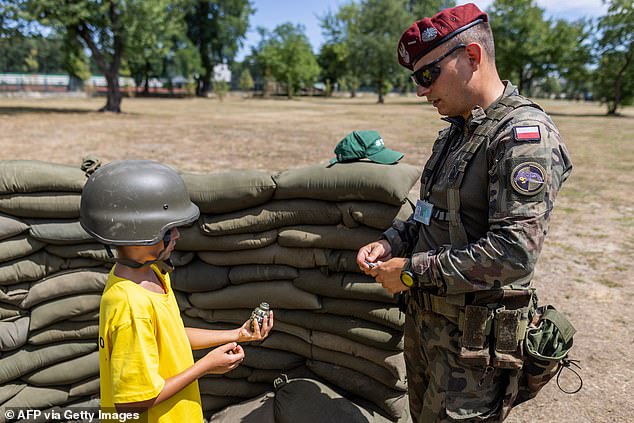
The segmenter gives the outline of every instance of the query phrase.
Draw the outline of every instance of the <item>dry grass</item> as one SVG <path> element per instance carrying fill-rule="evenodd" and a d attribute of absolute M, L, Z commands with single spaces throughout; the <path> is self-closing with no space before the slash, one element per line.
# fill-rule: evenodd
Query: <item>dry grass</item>
<path fill-rule="evenodd" d="M 125 158 L 148 158 L 162 161 L 182 170 L 204 172 L 221 172 L 230 169 L 257 169 L 276 171 L 322 162 L 330 158 L 335 144 L 350 131 L 357 129 L 377 129 L 390 147 L 406 153 L 405 162 L 422 167 L 438 130 L 444 126 L 433 108 L 414 98 L 389 97 L 383 106 L 375 104 L 375 96 L 358 99 L 336 99 L 266 100 L 229 97 L 222 104 L 216 100 L 162 100 L 126 99 L 123 104 L 124 114 L 118 115 L 96 113 L 104 99 L 0 99 L 0 159 L 34 159 L 79 165 L 83 156 L 90 153 L 100 156 L 105 162 Z M 510 417 L 510 422 L 607 422 L 634 421 L 634 358 L 630 351 L 634 336 L 629 324 L 634 321 L 633 254 L 634 242 L 632 197 L 634 181 L 634 108 L 626 109 L 623 117 L 609 118 L 602 115 L 606 109 L 593 103 L 543 102 L 562 132 L 576 167 L 560 195 L 535 278 L 542 302 L 552 303 L 567 314 L 578 329 L 573 357 L 581 359 L 585 388 L 574 396 L 563 395 L 552 382 L 537 399 L 517 408 Z"/>

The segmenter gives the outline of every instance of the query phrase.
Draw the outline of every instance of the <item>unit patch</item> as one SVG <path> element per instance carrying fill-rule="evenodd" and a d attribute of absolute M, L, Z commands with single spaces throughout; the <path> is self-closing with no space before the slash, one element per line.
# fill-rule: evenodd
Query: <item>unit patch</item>
<path fill-rule="evenodd" d="M 517 141 L 537 141 L 537 142 L 541 141 L 541 137 L 540 130 L 539 126 L 519 126 L 513 128 L 514 138 Z"/>
<path fill-rule="evenodd" d="M 511 173 L 511 183 L 515 191 L 522 195 L 531 196 L 538 194 L 545 188 L 545 179 L 546 171 L 542 165 L 536 162 L 524 162 L 514 167 L 513 171 Z"/>

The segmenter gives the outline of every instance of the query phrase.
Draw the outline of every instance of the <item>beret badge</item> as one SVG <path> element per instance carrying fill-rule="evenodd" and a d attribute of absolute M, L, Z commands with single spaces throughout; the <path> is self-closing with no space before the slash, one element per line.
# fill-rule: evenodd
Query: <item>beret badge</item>
<path fill-rule="evenodd" d="M 438 31 L 433 27 L 427 27 L 421 34 L 421 40 L 424 42 L 428 42 L 433 40 L 437 37 L 438 33 Z"/>
<path fill-rule="evenodd" d="M 408 63 L 410 62 L 410 56 L 407 50 L 402 42 L 401 42 L 399 46 L 399 53 L 403 61 L 403 62 Z"/>

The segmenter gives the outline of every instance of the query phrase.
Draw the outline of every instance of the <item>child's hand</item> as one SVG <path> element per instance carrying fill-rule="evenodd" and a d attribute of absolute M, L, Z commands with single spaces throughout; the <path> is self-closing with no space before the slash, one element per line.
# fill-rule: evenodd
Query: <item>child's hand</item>
<path fill-rule="evenodd" d="M 241 346 L 234 342 L 222 345 L 212 350 L 208 353 L 200 360 L 209 374 L 223 374 L 234 369 L 242 363 L 245 353 Z"/>
<path fill-rule="evenodd" d="M 257 323 L 253 324 L 255 330 L 251 331 L 251 319 L 247 320 L 238 330 L 238 342 L 244 342 L 257 341 L 262 340 L 267 337 L 269 333 L 273 326 L 274 320 L 273 311 L 270 311 L 268 317 L 264 317 L 262 323 L 262 330 Z"/>

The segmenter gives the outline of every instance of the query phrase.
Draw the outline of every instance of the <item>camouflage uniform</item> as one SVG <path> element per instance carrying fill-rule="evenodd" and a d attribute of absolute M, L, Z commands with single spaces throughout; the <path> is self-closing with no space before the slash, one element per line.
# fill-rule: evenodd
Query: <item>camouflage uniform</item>
<path fill-rule="evenodd" d="M 539 107 L 520 107 L 509 111 L 496 123 L 495 130 L 474 153 L 464 171 L 464 177 L 459 188 L 459 225 L 465 229 L 467 242 L 457 245 L 450 235 L 451 219 L 447 218 L 451 200 L 448 192 L 464 147 L 485 124 L 492 126 L 488 113 L 511 96 L 516 100 L 523 99 L 512 84 L 506 81 L 504 94 L 485 110 L 477 106 L 466 123 L 463 118 L 444 118 L 452 125 L 440 132 L 421 179 L 421 197 L 434 205 L 434 213 L 429 225 L 418 223 L 412 216 L 406 221 L 396 221 L 383 235 L 390 243 L 393 257 L 409 257 L 416 285 L 406 293 L 405 355 L 408 375 L 411 414 L 415 422 L 452 421 L 494 421 L 503 419 L 502 402 L 510 374 L 509 370 L 480 365 L 467 364 L 459 358 L 461 343 L 460 310 L 477 293 L 509 287 L 528 288 L 548 227 L 548 222 L 558 190 L 572 169 L 568 153 L 553 122 Z"/>

